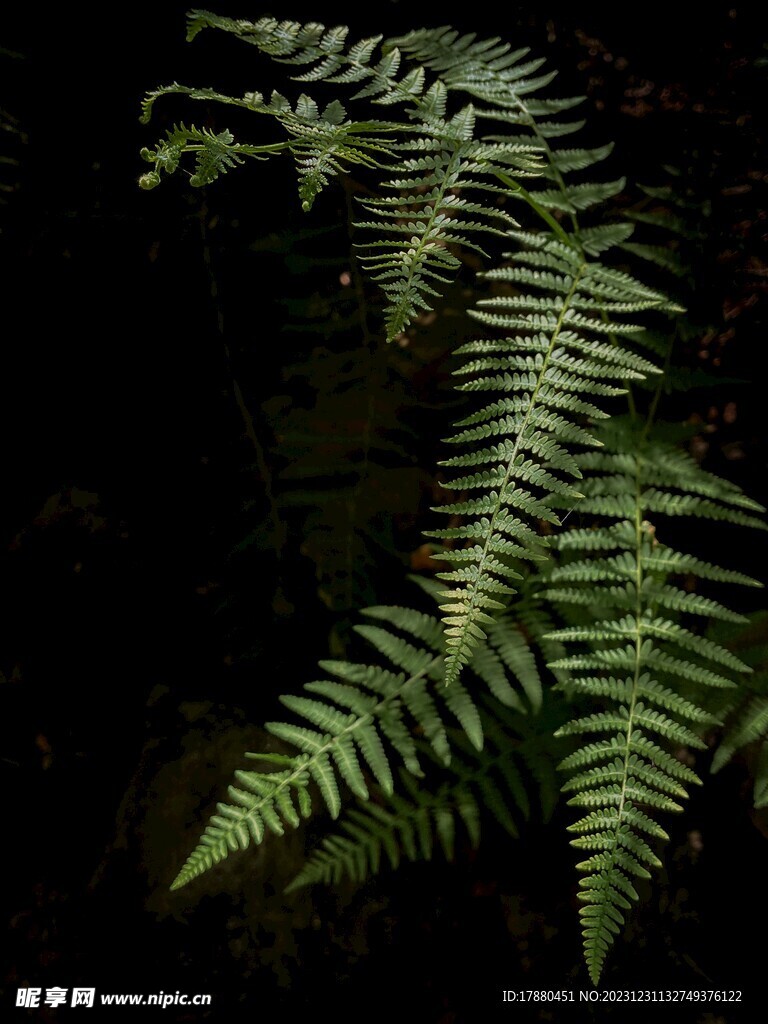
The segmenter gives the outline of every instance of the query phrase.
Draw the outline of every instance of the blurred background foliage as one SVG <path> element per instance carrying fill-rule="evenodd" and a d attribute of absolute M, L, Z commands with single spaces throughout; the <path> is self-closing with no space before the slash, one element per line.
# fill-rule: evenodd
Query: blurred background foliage
<path fill-rule="evenodd" d="M 11 859 L 1 903 L 9 928 L 2 976 L 10 999 L 18 984 L 96 985 L 103 991 L 212 991 L 211 1019 L 245 1019 L 256 1007 L 294 1014 L 335 1001 L 344 1020 L 362 1005 L 373 1020 L 407 1004 L 408 1019 L 451 1022 L 495 1019 L 502 988 L 582 985 L 570 876 L 576 882 L 561 820 L 534 820 L 517 846 L 490 830 L 479 854 L 458 843 L 455 864 L 415 865 L 352 889 L 281 894 L 303 863 L 303 834 L 228 863 L 194 891 L 168 895 L 167 887 L 205 812 L 276 706 L 276 695 L 310 677 L 317 657 L 344 651 L 357 607 L 402 598 L 404 569 L 432 569 L 420 531 L 442 494 L 434 467 L 454 412 L 450 352 L 464 332 L 474 266 L 469 261 L 437 311 L 416 324 L 401 344 L 383 347 L 375 299 L 355 270 L 346 213 L 359 185 L 350 179 L 323 196 L 310 220 L 301 214 L 290 175 L 239 172 L 205 193 L 173 183 L 151 194 L 140 193 L 138 102 L 145 89 L 172 78 L 240 89 L 263 86 L 266 73 L 232 40 L 183 41 L 183 3 L 139 14 L 77 7 L 58 17 L 12 12 L 0 52 L 0 225 L 5 287 L 2 400 L 4 460 L 0 765 L 11 804 Z M 594 142 L 616 140 L 615 164 L 647 188 L 622 197 L 651 243 L 658 219 L 683 218 L 679 281 L 690 311 L 678 328 L 687 386 L 664 399 L 667 416 L 694 425 L 694 454 L 765 504 L 767 455 L 760 354 L 765 344 L 768 196 L 765 18 L 754 7 L 722 3 L 695 17 L 654 1 L 636 9 L 517 4 L 466 12 L 458 27 L 530 45 L 561 69 L 562 94 L 586 92 Z M 604 981 L 608 987 L 742 987 L 757 1000 L 762 957 L 745 926 L 768 910 L 763 878 L 768 817 L 751 807 L 755 752 L 749 745 L 735 754 L 676 822 L 661 884 L 636 915 Z M 351 22 L 357 34 L 441 23 L 440 13 L 395 2 L 348 12 L 333 2 L 277 11 L 285 17 Z M 766 542 L 723 560 L 758 575 Z M 739 1019 L 736 1009 L 706 1009 L 683 1018 L 707 1024 Z M 760 618 L 737 642 L 759 653 L 766 631 Z M 601 1007 L 583 1020 L 626 1019 L 622 1008 Z M 531 1007 L 531 1020 L 559 1020 L 556 1009 Z M 749 700 L 765 699 L 763 674 Z"/>

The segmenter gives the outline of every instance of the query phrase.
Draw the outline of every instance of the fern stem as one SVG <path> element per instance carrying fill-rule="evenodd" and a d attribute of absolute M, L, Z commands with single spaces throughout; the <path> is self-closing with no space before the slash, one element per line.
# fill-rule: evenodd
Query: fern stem
<path fill-rule="evenodd" d="M 259 157 L 260 154 L 274 154 L 290 149 L 292 144 L 291 140 L 259 145 L 242 144 L 238 144 L 237 153 L 244 156 L 248 156 Z M 202 152 L 207 148 L 204 145 L 195 143 L 188 143 L 183 148 L 183 153 L 189 153 Z"/>
<path fill-rule="evenodd" d="M 647 438 L 652 428 L 663 391 L 664 383 L 671 365 L 671 359 L 676 333 L 676 331 L 668 345 L 662 370 L 658 383 L 648 410 L 647 416 L 642 435 L 643 439 Z"/>
<path fill-rule="evenodd" d="M 528 125 L 537 141 L 541 146 L 546 155 L 552 171 L 554 179 L 562 195 L 567 198 L 567 189 L 563 176 L 556 163 L 553 150 L 546 136 L 540 132 L 535 119 L 522 99 L 518 96 L 516 100 L 519 109 L 528 119 Z M 559 236 L 563 236 L 571 246 L 578 248 L 583 257 L 583 249 L 576 239 L 566 233 L 558 222 L 552 217 L 557 227 L 556 229 Z M 574 234 L 578 234 L 579 229 L 578 216 L 574 209 L 570 213 L 570 218 Z M 538 204 L 532 203 L 533 208 L 540 213 Z"/>
<path fill-rule="evenodd" d="M 546 136 L 539 131 L 535 118 L 530 112 L 522 99 L 518 97 L 517 104 L 522 113 L 528 118 L 528 125 L 537 141 L 541 146 L 546 155 L 552 170 L 553 178 L 562 195 L 567 199 L 567 188 L 562 174 L 556 164 L 553 151 Z M 557 220 L 539 206 L 525 190 L 520 187 L 520 193 L 539 216 L 543 217 L 556 233 L 559 238 L 578 250 L 584 259 L 585 255 L 582 247 L 575 237 L 565 232 Z M 625 380 L 628 408 L 631 418 L 635 420 L 637 413 L 635 400 L 629 381 Z M 574 235 L 578 235 L 580 228 L 577 211 L 573 210 L 569 213 Z M 611 324 L 610 319 L 604 309 L 600 308 L 600 312 L 604 323 Z M 618 338 L 611 332 L 609 338 L 615 347 L 619 347 Z"/>
<path fill-rule="evenodd" d="M 234 397 L 243 422 L 246 436 L 254 449 L 257 468 L 264 487 L 264 492 L 268 503 L 274 531 L 275 550 L 279 561 L 287 538 L 287 528 L 280 515 L 278 503 L 272 485 L 272 477 L 268 464 L 264 448 L 258 436 L 253 418 L 234 371 L 232 356 L 225 332 L 225 319 L 219 296 L 219 290 L 208 233 L 208 208 L 205 201 L 200 208 L 199 219 L 203 260 L 208 278 L 211 301 L 215 309 L 217 330 L 220 339 L 231 378 Z"/>
<path fill-rule="evenodd" d="M 529 120 L 529 125 L 537 141 L 542 147 L 548 159 L 552 169 L 553 177 L 562 195 L 567 199 L 567 188 L 562 174 L 556 164 L 553 151 L 546 136 L 539 131 L 535 118 L 530 113 L 523 100 L 518 97 L 517 102 L 520 109 Z M 625 379 L 628 409 L 632 420 L 636 419 L 637 411 L 634 396 L 629 381 Z M 563 237 L 584 256 L 583 248 L 577 240 L 563 231 L 562 227 L 556 221 L 558 237 Z M 578 235 L 580 228 L 577 211 L 573 210 L 569 213 L 574 234 Z M 604 309 L 600 308 L 602 321 L 608 325 L 611 321 Z M 541 216 L 542 212 L 531 198 L 526 196 L 533 209 Z M 615 347 L 619 347 L 619 343 L 614 333 L 609 333 L 609 339 Z"/>
<path fill-rule="evenodd" d="M 554 216 L 537 202 L 524 186 L 497 168 L 494 173 L 497 178 L 505 184 L 514 192 L 522 197 L 531 208 L 552 230 L 563 243 L 581 252 L 581 248 L 573 237 L 566 232 Z"/>

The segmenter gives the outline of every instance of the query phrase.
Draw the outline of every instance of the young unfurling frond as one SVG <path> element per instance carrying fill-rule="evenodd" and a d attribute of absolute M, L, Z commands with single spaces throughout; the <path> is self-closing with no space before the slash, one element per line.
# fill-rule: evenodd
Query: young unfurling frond
<path fill-rule="evenodd" d="M 284 138 L 257 145 L 238 143 L 227 129 L 213 143 L 200 129 L 181 129 L 142 154 L 155 168 L 140 179 L 144 188 L 155 187 L 163 173 L 174 173 L 186 152 L 206 161 L 205 173 L 197 172 L 190 181 L 194 185 L 203 185 L 249 156 L 262 158 L 288 151 L 295 160 L 303 209 L 308 210 L 329 181 L 357 166 L 374 171 L 375 193 L 362 201 L 363 210 L 373 218 L 359 221 L 369 240 L 360 244 L 360 259 L 387 299 L 385 319 L 388 340 L 398 336 L 421 312 L 430 310 L 435 299 L 461 266 L 456 249 L 479 249 L 483 234 L 503 235 L 516 221 L 500 202 L 508 193 L 505 177 L 534 178 L 543 172 L 536 140 L 504 139 L 485 141 L 478 134 L 472 104 L 448 113 L 446 88 L 439 79 L 430 84 L 418 60 L 407 66 L 397 49 L 383 49 L 380 36 L 348 44 L 348 29 L 265 19 L 248 23 L 197 10 L 190 15 L 190 40 L 207 26 L 232 33 L 280 64 L 294 67 L 293 80 L 303 83 L 331 83 L 345 95 L 345 103 L 366 108 L 365 120 L 351 120 L 340 100 L 334 100 L 322 110 L 312 97 L 302 92 L 294 108 L 278 91 L 268 101 L 258 92 L 238 98 L 210 89 L 173 84 L 153 91 L 145 98 L 142 121 L 148 121 L 158 97 L 177 94 L 199 101 L 235 107 L 272 118 L 283 128 Z M 386 108 L 386 119 L 369 116 L 377 107 Z"/>

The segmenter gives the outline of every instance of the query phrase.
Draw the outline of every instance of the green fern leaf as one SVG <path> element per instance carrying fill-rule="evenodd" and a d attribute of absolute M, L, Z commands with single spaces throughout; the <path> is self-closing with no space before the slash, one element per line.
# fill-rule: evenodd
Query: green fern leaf
<path fill-rule="evenodd" d="M 457 751 L 448 770 L 449 778 L 432 791 L 416 785 L 411 777 L 401 771 L 399 792 L 382 795 L 383 805 L 371 801 L 349 811 L 342 821 L 340 832 L 323 839 L 286 891 L 316 884 L 337 885 L 346 877 L 358 884 L 380 872 L 386 861 L 393 870 L 404 860 L 430 860 L 437 846 L 448 860 L 454 859 L 457 836 L 464 831 L 473 849 L 480 843 L 482 811 L 488 814 L 513 838 L 518 836 L 520 819 L 528 816 L 531 800 L 523 778 L 538 776 L 530 767 L 535 760 L 540 738 L 521 727 L 521 718 L 490 700 L 482 713 L 482 727 L 489 741 L 482 750 L 457 741 Z M 551 776 L 540 781 L 542 787 L 552 782 Z M 645 853 L 638 842 L 633 852 Z M 533 802 L 544 803 L 538 795 Z"/>
<path fill-rule="evenodd" d="M 349 102 L 369 100 L 378 105 L 404 108 L 405 121 L 351 121 L 339 100 L 334 100 L 321 112 L 312 97 L 302 94 L 294 110 L 279 93 L 268 103 L 256 92 L 239 99 L 210 90 L 173 85 L 150 93 L 144 102 L 143 121 L 149 120 L 154 102 L 162 95 L 180 93 L 193 99 L 238 106 L 276 119 L 288 135 L 288 140 L 235 151 L 230 135 L 228 147 L 210 157 L 193 182 L 201 185 L 240 160 L 240 152 L 264 156 L 288 149 L 296 163 L 302 207 L 307 211 L 330 180 L 354 166 L 388 170 L 382 195 L 364 198 L 361 206 L 376 219 L 357 225 L 376 234 L 370 242 L 360 244 L 361 260 L 387 297 L 386 326 L 388 340 L 395 338 L 422 312 L 430 309 L 442 286 L 453 278 L 460 264 L 452 246 L 481 250 L 473 235 L 501 233 L 516 222 L 504 208 L 471 198 L 471 193 L 506 194 L 498 176 L 513 172 L 519 177 L 540 176 L 539 145 L 529 140 L 482 141 L 476 134 L 476 116 L 471 102 L 450 117 L 446 115 L 447 89 L 441 78 L 428 85 L 423 64 L 404 68 L 400 51 L 375 36 L 350 44 L 347 29 L 264 18 L 254 22 L 226 18 L 206 11 L 193 11 L 189 17 L 189 40 L 206 27 L 231 33 L 281 64 L 292 65 L 301 72 L 293 76 L 299 83 L 329 83 L 354 90 Z M 162 172 L 174 171 L 182 154 L 198 148 L 195 140 L 180 139 L 171 161 L 161 158 L 160 149 L 144 153 L 156 168 L 142 180 L 145 187 L 155 187 Z M 516 75 L 512 88 L 526 95 L 533 83 Z"/>
<path fill-rule="evenodd" d="M 364 613 L 377 625 L 358 625 L 357 632 L 380 654 L 387 665 L 334 661 L 322 661 L 321 668 L 332 678 L 313 681 L 305 686 L 306 696 L 288 695 L 280 700 L 302 723 L 268 722 L 266 730 L 297 753 L 291 755 L 272 753 L 247 755 L 275 768 L 270 772 L 239 771 L 229 794 L 231 802 L 219 804 L 199 843 L 182 868 L 172 886 L 178 889 L 232 853 L 263 841 L 267 831 L 281 835 L 286 826 L 295 827 L 314 811 L 311 782 L 332 818 L 338 817 L 342 804 L 342 783 L 361 800 L 368 800 L 372 783 L 382 795 L 394 793 L 393 750 L 411 777 L 422 777 L 418 743 L 406 722 L 409 718 L 426 743 L 421 744 L 439 764 L 450 765 L 452 756 L 451 734 L 443 718 L 444 708 L 457 722 L 465 738 L 460 750 L 480 753 L 484 744 L 484 721 L 468 690 L 460 684 L 447 690 L 443 684 L 442 630 L 438 619 L 409 608 L 377 606 Z M 495 625 L 494 642 L 499 652 L 515 651 L 510 661 L 519 666 L 528 688 L 534 670 L 513 625 L 502 620 Z M 471 830 L 476 819 L 470 803 L 458 801 L 454 808 Z M 477 680 L 508 697 L 496 678 L 480 673 Z M 447 837 L 448 820 L 441 818 L 442 837 Z M 512 689 L 513 703 L 521 701 Z"/>
<path fill-rule="evenodd" d="M 730 522 L 742 521 L 740 507 L 752 504 L 730 485 L 718 483 L 671 447 L 650 441 L 617 422 L 602 434 L 607 446 L 578 459 L 585 473 L 586 504 L 601 505 L 602 514 L 617 517 L 618 523 L 574 531 L 558 541 L 562 562 L 547 574 L 553 582 L 572 586 L 549 589 L 550 599 L 599 609 L 599 619 L 553 631 L 549 636 L 567 645 L 578 644 L 581 651 L 551 663 L 571 673 L 563 688 L 598 701 L 602 708 L 566 723 L 558 732 L 563 736 L 584 736 L 590 738 L 560 764 L 571 775 L 564 789 L 575 794 L 568 804 L 590 809 L 572 829 L 580 834 L 573 845 L 592 854 L 579 863 L 585 957 L 593 982 L 597 984 L 607 953 L 636 895 L 630 877 L 647 877 L 647 867 L 658 866 L 657 858 L 638 831 L 663 839 L 664 831 L 653 822 L 651 812 L 677 812 L 690 784 L 699 782 L 691 769 L 663 746 L 670 741 L 678 748 L 706 748 L 697 730 L 717 719 L 679 691 L 681 678 L 701 687 L 729 688 L 735 684 L 722 670 L 741 674 L 750 668 L 726 648 L 666 617 L 667 612 L 740 620 L 727 609 L 701 594 L 683 592 L 667 583 L 670 573 L 701 571 L 702 578 L 752 584 L 749 579 L 662 546 L 656 536 L 657 515 L 676 515 L 684 498 L 691 512 L 703 490 L 710 494 L 711 516 Z M 605 557 L 603 553 L 618 548 L 620 553 Z M 604 586 L 614 580 L 621 586 Z"/>
<path fill-rule="evenodd" d="M 599 263 L 590 263 L 574 248 L 569 248 L 559 242 L 513 233 L 531 247 L 526 254 L 548 255 L 561 273 L 555 278 L 547 273 L 527 271 L 514 256 L 510 271 L 492 272 L 488 277 L 566 293 L 547 315 L 540 312 L 527 319 L 511 313 L 493 313 L 493 324 L 508 329 L 508 337 L 464 345 L 466 354 L 487 353 L 483 358 L 471 358 L 461 371 L 472 378 L 463 390 L 515 392 L 520 411 L 504 419 L 498 418 L 499 404 L 487 406 L 487 418 L 472 416 L 472 430 L 464 430 L 452 441 L 472 450 L 445 461 L 452 467 L 470 468 L 485 463 L 497 463 L 499 469 L 457 477 L 448 486 L 459 490 L 483 489 L 487 498 L 454 503 L 447 507 L 451 515 L 463 515 L 465 524 L 431 534 L 446 539 L 474 541 L 473 545 L 444 552 L 440 557 L 466 566 L 440 575 L 462 587 L 446 592 L 451 602 L 444 606 L 448 649 L 446 682 L 453 683 L 477 646 L 501 601 L 497 597 L 513 592 L 512 584 L 519 575 L 513 558 L 541 557 L 542 542 L 531 528 L 537 518 L 559 524 L 551 508 L 554 497 L 562 507 L 571 507 L 584 498 L 579 489 L 544 466 L 571 477 L 582 476 L 569 450 L 573 441 L 595 445 L 594 437 L 573 420 L 582 412 L 581 395 L 621 393 L 622 389 L 605 386 L 604 379 L 615 375 L 619 380 L 653 371 L 652 365 L 635 353 L 591 339 L 580 331 L 591 331 L 596 320 L 574 312 L 571 304 L 577 297 L 585 309 L 601 307 L 592 294 L 610 271 Z M 478 318 L 488 320 L 485 309 L 510 309 L 511 299 L 487 299 Z M 545 309 L 535 295 L 524 297 L 529 308 Z M 477 448 L 480 436 L 498 441 L 493 447 Z M 518 509 L 531 520 L 510 516 L 509 508 Z M 663 305 L 666 300 L 645 295 L 643 300 Z M 516 354 L 533 349 L 535 356 Z M 528 335 L 512 333 L 526 328 Z M 535 457 L 526 461 L 527 451 Z"/>

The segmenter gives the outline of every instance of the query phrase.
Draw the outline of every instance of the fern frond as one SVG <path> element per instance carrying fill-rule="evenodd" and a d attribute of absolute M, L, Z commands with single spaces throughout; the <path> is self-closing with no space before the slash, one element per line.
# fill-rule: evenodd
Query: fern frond
<path fill-rule="evenodd" d="M 614 378 L 619 382 L 656 371 L 651 362 L 631 350 L 597 340 L 594 335 L 605 300 L 606 280 L 613 292 L 626 298 L 623 308 L 632 313 L 667 301 L 624 276 L 617 280 L 611 269 L 555 239 L 523 232 L 511 232 L 523 248 L 519 254 L 510 254 L 511 266 L 484 275 L 492 281 L 526 287 L 526 294 L 483 300 L 474 315 L 479 321 L 504 330 L 505 336 L 467 343 L 458 350 L 469 358 L 458 374 L 471 378 L 458 390 L 501 393 L 502 397 L 471 417 L 472 428 L 463 430 L 451 441 L 471 450 L 444 463 L 457 468 L 491 467 L 458 478 L 444 485 L 462 491 L 483 490 L 483 499 L 465 499 L 442 509 L 465 519 L 462 526 L 430 532 L 443 540 L 472 542 L 471 546 L 449 550 L 438 557 L 462 564 L 440 577 L 459 586 L 446 593 L 447 683 L 455 681 L 507 595 L 514 593 L 519 560 L 538 560 L 545 556 L 547 543 L 535 530 L 537 519 L 561 525 L 551 505 L 571 507 L 585 497 L 575 483 L 583 474 L 570 452 L 573 444 L 598 446 L 600 442 L 580 424 L 584 409 L 583 397 L 622 394 L 622 387 L 608 387 L 603 381 Z M 627 328 L 618 320 L 611 325 L 615 335 Z"/>
<path fill-rule="evenodd" d="M 542 737 L 521 728 L 521 718 L 496 702 L 488 702 L 481 715 L 487 742 L 481 751 L 459 738 L 449 768 L 442 772 L 450 777 L 433 790 L 427 789 L 402 771 L 400 792 L 378 794 L 378 798 L 348 811 L 339 833 L 324 838 L 286 891 L 316 884 L 337 884 L 346 877 L 358 884 L 381 871 L 385 863 L 395 870 L 403 860 L 430 860 L 438 848 L 448 861 L 454 858 L 455 839 L 462 824 L 473 849 L 480 845 L 482 817 L 490 816 L 513 838 L 519 837 L 519 820 L 528 818 L 532 806 L 545 807 L 549 801 L 545 790 L 552 790 L 554 775 L 552 759 L 546 756 Z"/>
<path fill-rule="evenodd" d="M 577 865 L 582 875 L 580 897 L 586 962 L 596 985 L 609 949 L 636 894 L 631 878 L 646 877 L 659 860 L 639 833 L 665 838 L 663 830 L 653 822 L 654 812 L 678 812 L 688 785 L 699 782 L 693 771 L 663 745 L 671 741 L 677 748 L 705 748 L 698 732 L 718 719 L 683 691 L 688 683 L 725 689 L 736 685 L 728 673 L 750 672 L 748 665 L 720 644 L 686 628 L 668 613 L 741 620 L 725 607 L 696 592 L 681 591 L 669 582 L 673 573 L 701 571 L 701 578 L 751 585 L 754 581 L 664 546 L 657 538 L 657 515 L 674 514 L 680 500 L 706 492 L 718 518 L 734 523 L 742 522 L 741 508 L 755 505 L 731 485 L 708 475 L 692 460 L 664 443 L 647 440 L 639 431 L 617 422 L 604 430 L 605 449 L 585 453 L 578 461 L 585 473 L 583 510 L 601 511 L 619 521 L 593 530 L 577 530 L 554 541 L 562 552 L 561 563 L 548 574 L 555 586 L 547 594 L 553 602 L 589 606 L 595 615 L 588 623 L 554 630 L 550 636 L 566 645 L 579 644 L 579 651 L 553 663 L 571 672 L 564 688 L 595 701 L 600 709 L 571 721 L 559 730 L 561 736 L 584 736 L 589 740 L 560 764 L 572 774 L 564 789 L 572 794 L 569 804 L 590 809 L 574 828 L 580 834 L 573 844 L 591 855 Z M 602 558 L 602 552 L 619 548 L 619 553 Z"/>
<path fill-rule="evenodd" d="M 264 18 L 254 22 L 225 18 L 202 10 L 189 14 L 189 40 L 208 27 L 231 33 L 281 64 L 292 65 L 301 71 L 292 77 L 298 82 L 326 82 L 353 91 L 350 101 L 404 108 L 405 121 L 351 121 L 337 99 L 321 113 L 312 97 L 301 95 L 295 109 L 277 92 L 268 103 L 256 92 L 239 99 L 210 90 L 174 85 L 153 91 L 145 98 L 143 120 L 149 119 L 154 102 L 162 95 L 177 93 L 196 99 L 236 106 L 275 117 L 292 138 L 287 142 L 251 148 L 263 155 L 287 148 L 296 160 L 303 209 L 307 209 L 328 181 L 353 165 L 388 169 L 382 195 L 366 198 L 361 205 L 373 219 L 360 221 L 359 227 L 375 233 L 371 241 L 361 244 L 360 258 L 387 298 L 386 325 L 388 341 L 399 335 L 418 314 L 432 308 L 433 299 L 461 266 L 454 247 L 480 250 L 475 234 L 501 234 L 516 221 L 495 199 L 509 191 L 501 182 L 509 172 L 523 178 L 541 175 L 540 146 L 533 140 L 480 140 L 475 133 L 475 113 L 470 103 L 451 116 L 446 115 L 446 86 L 439 80 L 428 85 L 424 69 L 419 63 L 407 68 L 398 49 L 382 48 L 380 36 L 349 43 L 347 29 Z M 178 165 L 178 156 L 194 147 L 186 142 L 170 165 L 161 146 L 144 154 L 156 168 L 142 180 L 145 188 L 158 184 L 160 173 Z"/>
<path fill-rule="evenodd" d="M 540 556 L 543 544 L 530 542 L 537 519 L 560 525 L 552 507 L 572 507 L 583 499 L 578 484 L 581 474 L 571 454 L 574 445 L 596 445 L 582 418 L 604 418 L 600 399 L 623 394 L 626 382 L 657 372 L 653 364 L 631 348 L 628 342 L 644 333 L 645 325 L 627 320 L 647 311 L 671 314 L 680 309 L 663 294 L 597 258 L 630 237 L 631 224 L 581 226 L 577 215 L 622 191 L 625 181 L 571 183 L 566 176 L 592 167 L 609 156 L 611 145 L 596 148 L 558 147 L 555 140 L 578 131 L 582 123 L 553 121 L 548 118 L 577 106 L 581 99 L 543 99 L 539 95 L 554 75 L 539 72 L 542 60 L 523 61 L 528 51 L 515 51 L 498 39 L 482 40 L 448 28 L 419 30 L 387 42 L 437 74 L 449 93 L 463 93 L 474 103 L 478 119 L 506 123 L 517 135 L 486 137 L 492 143 L 533 140 L 541 149 L 552 188 L 528 190 L 510 177 L 501 175 L 517 198 L 529 205 L 544 223 L 540 232 L 510 231 L 521 250 L 509 255 L 510 265 L 484 275 L 499 291 L 493 298 L 481 301 L 473 315 L 481 324 L 502 331 L 502 337 L 468 343 L 458 350 L 469 359 L 458 373 L 469 378 L 460 391 L 500 392 L 502 396 L 461 425 L 473 427 L 452 439 L 472 447 L 472 453 L 449 459 L 446 465 L 468 467 L 486 464 L 493 468 L 456 479 L 448 487 L 485 491 L 484 497 L 448 505 L 451 516 L 463 516 L 466 524 L 431 534 L 446 540 L 471 540 L 474 557 L 443 577 L 458 586 L 446 593 L 447 682 L 455 680 L 506 597 L 514 592 L 515 560 Z M 553 215 L 568 214 L 570 230 Z M 496 444 L 478 446 L 487 439 Z"/>
<path fill-rule="evenodd" d="M 229 104 L 271 117 L 281 125 L 288 139 L 259 145 L 236 143 L 229 129 L 217 134 L 194 127 L 177 126 L 153 149 L 143 148 L 141 156 L 155 168 L 139 181 L 143 188 L 151 188 L 158 184 L 162 173 L 173 174 L 185 153 L 196 153 L 197 171 L 190 179 L 192 186 L 204 186 L 242 161 L 247 156 L 260 160 L 287 150 L 293 155 L 297 171 L 299 197 L 306 212 L 311 208 L 315 199 L 331 179 L 355 166 L 373 168 L 389 162 L 393 144 L 386 134 L 396 132 L 400 126 L 386 121 L 350 121 L 341 103 L 334 101 L 321 110 L 311 97 L 302 93 L 293 109 L 285 97 L 275 91 L 268 102 L 260 93 L 251 93 L 240 99 L 222 94 L 212 89 L 198 89 L 175 84 L 152 91 L 144 100 L 142 121 L 149 121 L 155 100 L 164 95 L 181 94 L 193 99 Z"/>
<path fill-rule="evenodd" d="M 431 309 L 433 296 L 439 295 L 440 286 L 451 280 L 461 263 L 451 247 L 483 251 L 472 236 L 476 234 L 503 234 L 518 222 L 503 208 L 465 198 L 473 192 L 504 192 L 495 183 L 501 159 L 504 168 L 515 167 L 518 174 L 528 176 L 540 170 L 535 145 L 520 145 L 501 151 L 474 138 L 475 116 L 470 105 L 450 119 L 423 119 L 421 130 L 429 133 L 412 156 L 413 143 L 404 143 L 406 154 L 396 167 L 398 175 L 383 183 L 388 195 L 362 201 L 362 206 L 374 219 L 360 221 L 357 226 L 376 233 L 376 240 L 360 246 L 366 251 L 359 256 L 374 281 L 378 282 L 388 300 L 386 325 L 388 338 L 397 337 L 420 312 Z"/>
<path fill-rule="evenodd" d="M 423 776 L 414 730 L 424 738 L 438 764 L 450 765 L 452 755 L 445 712 L 459 724 L 472 750 L 483 749 L 483 726 L 477 705 L 461 683 L 447 689 L 443 684 L 442 629 L 438 619 L 412 609 L 378 606 L 364 612 L 371 623 L 356 626 L 357 633 L 380 654 L 383 664 L 324 660 L 320 665 L 327 677 L 305 684 L 303 694 L 280 698 L 299 722 L 270 722 L 265 727 L 275 738 L 297 751 L 293 754 L 250 754 L 246 756 L 277 765 L 278 771 L 238 771 L 227 802 L 219 804 L 196 848 L 181 869 L 171 888 L 180 888 L 233 852 L 261 842 L 268 831 L 281 835 L 286 826 L 295 827 L 314 810 L 313 786 L 333 819 L 339 815 L 342 799 L 340 782 L 360 799 L 369 800 L 369 777 L 385 795 L 393 792 L 392 751 L 411 776 Z M 500 623 L 495 636 L 496 648 L 511 660 L 510 649 L 516 645 L 516 660 L 523 665 L 527 689 L 532 690 L 533 669 L 508 625 Z M 507 680 L 504 687 L 487 667 L 476 673 L 501 705 L 520 706 L 520 699 Z"/>

